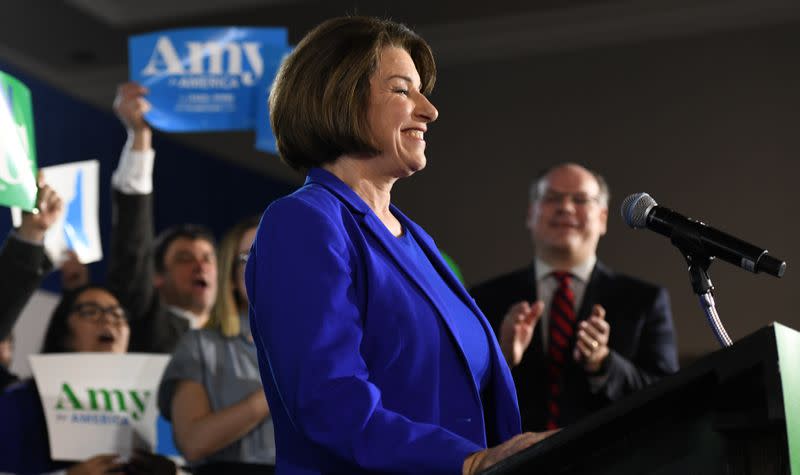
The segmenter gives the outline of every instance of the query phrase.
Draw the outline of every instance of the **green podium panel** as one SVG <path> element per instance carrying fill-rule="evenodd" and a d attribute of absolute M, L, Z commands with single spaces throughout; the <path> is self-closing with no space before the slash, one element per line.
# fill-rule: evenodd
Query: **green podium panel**
<path fill-rule="evenodd" d="M 791 473 L 800 474 L 800 333 L 782 325 L 774 323 L 778 349 L 779 369 L 781 377 L 790 463 Z"/>

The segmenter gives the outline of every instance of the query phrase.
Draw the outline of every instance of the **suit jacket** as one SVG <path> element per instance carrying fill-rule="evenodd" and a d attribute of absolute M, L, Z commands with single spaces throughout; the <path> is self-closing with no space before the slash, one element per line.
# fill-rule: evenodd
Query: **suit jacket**
<path fill-rule="evenodd" d="M 128 313 L 131 332 L 129 352 L 171 353 L 182 335 L 190 329 L 189 322 L 169 309 L 160 299 L 153 285 L 155 270 L 153 256 L 154 236 L 151 194 L 125 194 L 115 190 L 112 197 L 112 230 L 111 249 L 107 279 L 108 286 L 115 294 Z"/>
<path fill-rule="evenodd" d="M 601 304 L 606 311 L 606 320 L 610 325 L 610 355 L 605 365 L 606 382 L 593 392 L 586 374 L 582 367 L 571 360 L 565 370 L 563 385 L 563 399 L 560 405 L 562 424 L 567 425 L 649 384 L 663 376 L 678 371 L 676 344 L 667 290 L 627 276 L 615 273 L 598 261 L 593 270 L 577 315 L 578 321 L 587 319 L 594 304 Z M 520 405 L 523 430 L 543 430 L 546 423 L 544 374 L 547 362 L 543 350 L 541 330 L 537 324 L 531 344 L 524 354 L 520 364 L 512 370 Z M 533 265 L 478 285 L 470 291 L 498 334 L 503 317 L 511 305 L 522 300 L 535 301 L 537 297 L 535 270 Z"/>
<path fill-rule="evenodd" d="M 7 338 L 10 334 L 24 308 L 44 278 L 52 269 L 52 264 L 46 255 L 42 245 L 37 245 L 9 236 L 0 250 L 0 340 Z M 6 367 L 0 366 L 0 391 L 18 380 L 17 376 Z"/>
<path fill-rule="evenodd" d="M 46 256 L 43 245 L 35 245 L 9 235 L 0 251 L 0 341 L 9 336 L 21 313 L 35 291 L 40 285 L 45 276 L 52 270 L 52 264 Z"/>
<path fill-rule="evenodd" d="M 390 208 L 407 232 L 411 233 L 448 286 L 473 312 L 485 330 L 490 351 L 490 375 L 482 395 L 466 361 L 452 317 L 441 310 L 443 301 L 425 283 L 417 268 L 404 260 L 400 244 L 366 204 L 347 185 L 325 170 L 312 168 L 304 186 L 295 193 L 273 203 L 263 215 L 246 269 L 246 283 L 251 306 L 251 326 L 258 352 L 260 368 L 276 431 L 277 472 L 285 474 L 360 473 L 460 473 L 464 459 L 471 453 L 506 440 L 521 431 L 512 378 L 487 321 L 440 256 L 431 237 L 394 207 Z"/>

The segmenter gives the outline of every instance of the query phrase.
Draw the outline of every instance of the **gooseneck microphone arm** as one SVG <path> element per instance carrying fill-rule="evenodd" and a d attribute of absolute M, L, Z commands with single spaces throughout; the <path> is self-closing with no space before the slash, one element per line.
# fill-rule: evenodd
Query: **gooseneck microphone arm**
<path fill-rule="evenodd" d="M 716 257 L 754 273 L 764 272 L 777 277 L 783 277 L 787 263 L 768 254 L 767 250 L 758 247 L 708 226 L 703 223 L 679 214 L 667 208 L 658 206 L 655 200 L 646 193 L 638 193 L 629 196 L 624 200 L 621 211 L 624 220 L 631 228 L 646 228 L 670 238 L 671 242 L 678 248 L 687 262 L 693 291 L 699 296 L 701 306 L 716 338 L 722 347 L 730 346 L 732 342 L 720 320 L 713 297 L 713 286 L 707 270 Z"/>
<path fill-rule="evenodd" d="M 702 246 L 697 243 L 692 236 L 682 232 L 678 229 L 674 229 L 670 237 L 671 241 L 681 252 L 687 263 L 693 291 L 698 295 L 701 308 L 720 346 L 725 347 L 731 346 L 732 341 L 723 325 L 716 308 L 713 293 L 714 288 L 707 270 L 715 258 L 706 253 Z"/>

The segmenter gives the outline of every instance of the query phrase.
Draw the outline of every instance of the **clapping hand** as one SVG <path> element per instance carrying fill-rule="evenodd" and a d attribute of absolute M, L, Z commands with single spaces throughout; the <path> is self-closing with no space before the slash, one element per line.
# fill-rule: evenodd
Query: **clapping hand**
<path fill-rule="evenodd" d="M 523 301 L 512 305 L 506 314 L 502 322 L 500 332 L 500 345 L 509 367 L 512 368 L 519 364 L 525 351 L 530 345 L 534 331 L 535 326 L 542 314 L 544 307 L 543 302 L 539 301 L 532 303 Z"/>
<path fill-rule="evenodd" d="M 580 322 L 578 329 L 575 347 L 573 353 L 575 361 L 581 363 L 586 371 L 591 374 L 595 374 L 599 372 L 602 367 L 605 360 L 610 355 L 610 350 L 608 346 L 610 331 L 610 325 L 605 319 L 605 311 L 603 307 L 599 305 L 594 305 L 591 314 L 587 320 Z"/>

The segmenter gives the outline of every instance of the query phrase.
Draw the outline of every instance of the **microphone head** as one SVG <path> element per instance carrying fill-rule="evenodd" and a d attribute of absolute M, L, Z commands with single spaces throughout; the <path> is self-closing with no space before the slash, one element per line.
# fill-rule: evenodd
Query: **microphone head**
<path fill-rule="evenodd" d="M 621 208 L 621 214 L 623 219 L 628 226 L 635 229 L 646 228 L 647 216 L 651 209 L 658 204 L 649 194 L 641 192 L 629 195 L 623 202 Z"/>

